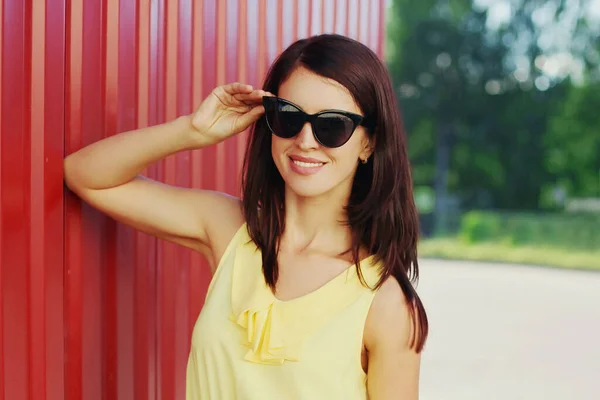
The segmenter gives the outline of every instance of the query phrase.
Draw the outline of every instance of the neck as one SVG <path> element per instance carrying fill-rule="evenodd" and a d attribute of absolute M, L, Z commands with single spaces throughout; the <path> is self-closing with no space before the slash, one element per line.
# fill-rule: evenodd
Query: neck
<path fill-rule="evenodd" d="M 345 208 L 348 201 L 348 194 L 342 194 L 336 190 L 318 197 L 307 198 L 298 196 L 286 187 L 285 205 L 286 215 L 285 214 L 286 226 L 281 242 L 282 249 L 294 252 L 313 251 L 339 254 L 348 250 L 351 245 L 351 229 L 346 224 L 347 218 Z"/>

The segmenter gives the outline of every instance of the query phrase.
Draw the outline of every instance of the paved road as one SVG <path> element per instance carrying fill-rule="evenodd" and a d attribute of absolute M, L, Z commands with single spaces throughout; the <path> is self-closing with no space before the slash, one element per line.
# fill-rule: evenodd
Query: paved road
<path fill-rule="evenodd" d="M 421 400 L 600 400 L 600 273 L 569 271 L 512 265 L 424 260 L 421 263 L 421 279 L 418 289 L 428 311 L 430 322 L 430 337 L 422 360 L 421 387 Z"/>

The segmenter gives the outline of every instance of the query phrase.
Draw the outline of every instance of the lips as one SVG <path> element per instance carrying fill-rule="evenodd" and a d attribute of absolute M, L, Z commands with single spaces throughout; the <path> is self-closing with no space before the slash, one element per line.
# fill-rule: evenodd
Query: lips
<path fill-rule="evenodd" d="M 318 172 L 326 163 L 314 158 L 305 157 L 292 155 L 290 158 L 290 165 L 292 170 L 297 173 L 303 175 L 311 175 Z"/>
<path fill-rule="evenodd" d="M 296 160 L 292 160 L 293 163 L 299 166 L 304 167 L 310 168 L 311 167 L 319 167 L 323 165 L 323 163 L 319 163 L 305 162 Z"/>
<path fill-rule="evenodd" d="M 296 155 L 292 155 L 289 157 L 293 160 L 291 161 L 297 162 L 313 164 L 317 164 L 321 165 L 326 163 L 322 161 L 314 158 L 298 156 Z"/>

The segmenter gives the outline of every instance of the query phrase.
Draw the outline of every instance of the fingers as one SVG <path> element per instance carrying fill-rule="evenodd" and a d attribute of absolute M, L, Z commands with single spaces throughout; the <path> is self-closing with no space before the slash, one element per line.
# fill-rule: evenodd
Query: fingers
<path fill-rule="evenodd" d="M 244 114 L 239 117 L 238 123 L 242 126 L 242 130 L 249 126 L 253 123 L 260 118 L 260 116 L 264 114 L 265 110 L 262 105 L 257 105 L 251 109 L 251 110 Z"/>
<path fill-rule="evenodd" d="M 234 95 L 235 99 L 244 103 L 248 105 L 252 105 L 261 103 L 264 96 L 274 96 L 272 93 L 261 90 L 255 90 L 249 93 L 239 93 Z"/>
<path fill-rule="evenodd" d="M 227 94 L 232 96 L 237 99 L 243 101 L 248 100 L 252 101 L 258 99 L 262 99 L 263 96 L 275 96 L 271 93 L 260 89 L 254 89 L 252 85 L 240 83 L 241 82 L 236 82 L 225 85 L 216 88 L 217 91 L 221 90 Z"/>
<path fill-rule="evenodd" d="M 230 95 L 243 94 L 251 93 L 254 89 L 251 85 L 245 84 L 238 82 L 234 82 L 236 83 L 233 83 L 222 86 L 222 88 L 226 93 Z"/>

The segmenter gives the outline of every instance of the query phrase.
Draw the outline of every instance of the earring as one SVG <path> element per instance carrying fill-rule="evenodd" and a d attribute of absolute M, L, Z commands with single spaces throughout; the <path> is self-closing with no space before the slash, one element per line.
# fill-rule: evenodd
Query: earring
<path fill-rule="evenodd" d="M 360 159 L 360 160 L 362 164 L 366 164 L 368 162 L 368 158 L 364 158 L 366 159 Z"/>

